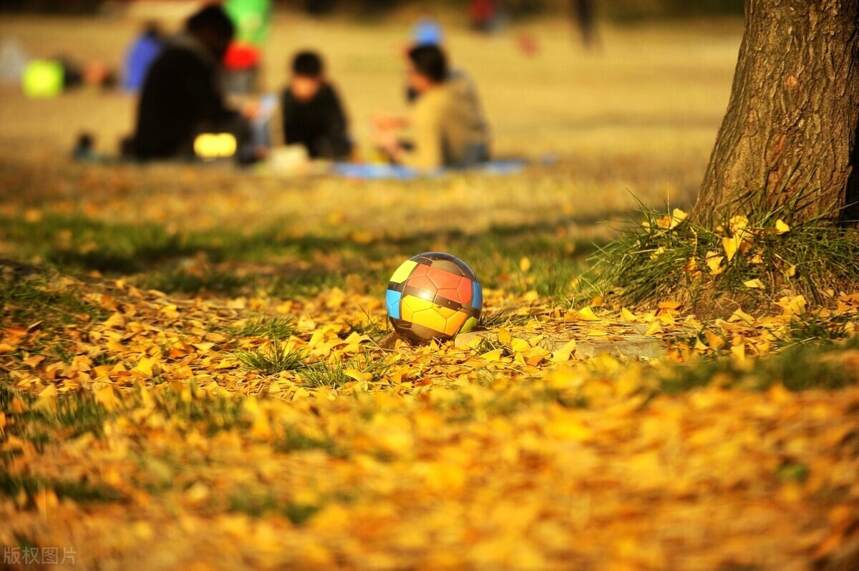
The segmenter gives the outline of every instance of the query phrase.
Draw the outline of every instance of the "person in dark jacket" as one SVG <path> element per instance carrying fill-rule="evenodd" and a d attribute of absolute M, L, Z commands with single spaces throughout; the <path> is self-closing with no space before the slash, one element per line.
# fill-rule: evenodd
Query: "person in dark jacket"
<path fill-rule="evenodd" d="M 348 121 L 335 88 L 325 78 L 323 61 L 317 53 L 310 51 L 304 51 L 298 53 L 293 59 L 291 80 L 282 97 L 282 106 L 284 141 L 288 145 L 299 144 L 305 147 L 310 157 L 337 160 L 347 160 L 351 156 L 353 145 L 348 133 Z"/>
<path fill-rule="evenodd" d="M 125 151 L 142 160 L 193 157 L 193 142 L 197 135 L 204 132 L 231 132 L 240 143 L 248 138 L 249 124 L 240 113 L 227 106 L 221 87 L 220 64 L 234 34 L 234 25 L 220 5 L 210 4 L 189 17 L 184 26 L 184 32 L 168 41 L 150 68 L 145 79 L 139 101 L 135 134 Z"/>

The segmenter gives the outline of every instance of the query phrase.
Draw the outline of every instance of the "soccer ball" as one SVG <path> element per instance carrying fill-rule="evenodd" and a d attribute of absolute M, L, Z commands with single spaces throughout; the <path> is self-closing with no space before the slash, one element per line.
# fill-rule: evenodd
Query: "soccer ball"
<path fill-rule="evenodd" d="M 434 339 L 450 339 L 461 333 L 469 331 L 477 325 L 482 307 L 482 288 L 475 274 L 467 264 L 454 256 L 444 253 L 430 252 L 417 255 L 401 264 L 391 276 L 386 294 L 386 302 L 388 317 L 394 329 L 399 336 L 414 343 L 422 343 Z"/>

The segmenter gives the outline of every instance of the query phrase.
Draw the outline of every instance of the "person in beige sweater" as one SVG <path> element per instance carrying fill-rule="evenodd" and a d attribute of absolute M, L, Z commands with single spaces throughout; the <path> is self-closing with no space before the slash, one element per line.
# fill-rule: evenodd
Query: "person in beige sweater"
<path fill-rule="evenodd" d="M 445 167 L 462 168 L 488 161 L 490 142 L 489 131 L 475 87 L 469 78 L 463 74 L 449 72 L 447 59 L 443 51 L 436 45 L 420 45 L 409 50 L 408 84 L 418 95 L 410 119 L 382 118 L 376 120 L 376 143 L 395 163 L 409 166 L 422 171 L 431 171 Z M 406 143 L 399 138 L 399 133 L 405 128 L 411 128 L 412 140 Z"/>

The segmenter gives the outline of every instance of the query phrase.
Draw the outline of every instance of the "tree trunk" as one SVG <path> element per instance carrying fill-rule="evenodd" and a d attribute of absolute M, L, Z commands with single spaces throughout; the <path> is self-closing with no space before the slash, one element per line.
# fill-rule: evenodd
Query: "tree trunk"
<path fill-rule="evenodd" d="M 764 213 L 783 206 L 787 212 L 781 217 L 799 221 L 819 216 L 843 217 L 849 200 L 859 200 L 856 194 L 858 172 L 853 174 L 856 158 L 855 148 L 859 123 L 859 0 L 746 0 L 745 28 L 727 112 L 720 129 L 693 215 L 698 221 L 712 225 L 735 214 Z"/>

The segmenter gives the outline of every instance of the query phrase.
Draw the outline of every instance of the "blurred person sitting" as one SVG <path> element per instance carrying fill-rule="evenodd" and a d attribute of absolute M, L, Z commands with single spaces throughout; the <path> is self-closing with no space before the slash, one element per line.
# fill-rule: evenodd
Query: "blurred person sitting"
<path fill-rule="evenodd" d="M 379 117 L 374 121 L 376 144 L 393 162 L 424 171 L 430 171 L 445 167 L 464 168 L 488 161 L 490 157 L 490 141 L 489 130 L 474 84 L 464 75 L 450 73 L 447 58 L 443 50 L 435 45 L 418 45 L 409 50 L 408 86 L 418 94 L 410 118 L 390 117 Z M 409 127 L 413 130 L 413 140 L 406 141 L 399 139 L 399 132 Z"/>
<path fill-rule="evenodd" d="M 315 51 L 302 51 L 295 55 L 292 64 L 292 75 L 288 85 L 282 95 L 282 107 L 284 142 L 289 145 L 301 145 L 305 147 L 310 158 L 317 159 L 345 160 L 351 157 L 353 145 L 348 132 L 348 121 L 336 89 L 326 78 L 323 60 Z"/>
<path fill-rule="evenodd" d="M 150 67 L 160 53 L 164 43 L 164 37 L 158 22 L 150 21 L 145 24 L 142 32 L 134 41 L 128 50 L 124 64 L 122 86 L 126 91 L 133 92 L 140 90 Z"/>
<path fill-rule="evenodd" d="M 142 160 L 194 157 L 194 141 L 197 135 L 207 132 L 233 133 L 239 145 L 238 160 L 251 163 L 257 150 L 249 146 L 251 131 L 248 119 L 227 105 L 221 86 L 221 62 L 234 34 L 234 25 L 220 5 L 210 4 L 201 9 L 186 20 L 183 33 L 168 40 L 146 76 L 138 105 L 136 129 L 132 139 L 123 144 L 123 152 Z M 254 112 L 249 110 L 246 114 L 252 116 Z"/>
<path fill-rule="evenodd" d="M 412 29 L 411 38 L 411 43 L 404 49 L 404 53 L 407 55 L 410 49 L 416 46 L 427 45 L 434 45 L 443 48 L 444 40 L 444 33 L 440 23 L 429 13 L 424 13 Z M 406 102 L 410 104 L 414 103 L 419 95 L 411 86 L 407 84 L 405 90 Z M 458 73 L 456 70 L 451 70 L 451 75 Z"/>

